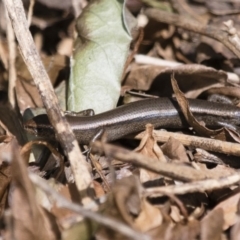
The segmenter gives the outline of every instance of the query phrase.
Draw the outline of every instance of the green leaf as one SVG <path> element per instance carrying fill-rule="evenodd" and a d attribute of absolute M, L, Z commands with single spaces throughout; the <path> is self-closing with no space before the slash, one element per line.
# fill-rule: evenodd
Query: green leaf
<path fill-rule="evenodd" d="M 97 113 L 106 111 L 115 107 L 117 103 L 120 94 L 121 82 L 124 66 L 129 50 L 129 45 L 132 39 L 130 31 L 132 27 L 126 25 L 125 10 L 124 0 L 95 0 L 88 5 L 77 20 L 77 26 L 78 38 L 76 39 L 69 84 L 68 93 L 68 110 L 76 112 L 91 108 Z"/>

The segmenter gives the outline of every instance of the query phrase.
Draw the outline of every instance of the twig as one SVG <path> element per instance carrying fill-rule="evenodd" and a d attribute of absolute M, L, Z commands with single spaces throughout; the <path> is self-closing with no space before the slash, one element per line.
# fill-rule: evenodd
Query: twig
<path fill-rule="evenodd" d="M 166 195 L 171 194 L 183 194 L 195 192 L 199 192 L 210 191 L 230 186 L 234 184 L 238 184 L 240 180 L 240 172 L 238 172 L 230 176 L 225 177 L 218 179 L 209 179 L 195 182 L 191 183 L 186 183 L 182 185 L 176 185 L 163 187 L 159 187 L 149 188 L 144 191 L 145 196 L 157 197 Z"/>
<path fill-rule="evenodd" d="M 236 156 L 240 156 L 240 144 L 236 143 L 234 143 L 218 140 L 206 138 L 187 135 L 185 134 L 175 133 L 164 131 L 154 131 L 154 135 L 158 142 L 167 142 L 170 137 L 177 139 L 184 145 L 190 147 L 201 148 L 205 150 L 221 153 L 223 153 Z M 134 138 L 139 139 L 143 138 L 143 133 L 140 133 Z"/>
<path fill-rule="evenodd" d="M 206 21 L 206 19 L 197 14 L 186 2 L 186 0 L 170 0 L 170 1 L 172 5 L 175 10 L 175 12 L 177 12 L 182 15 L 187 15 L 192 18 L 196 20 L 201 23 L 202 22 Z"/>
<path fill-rule="evenodd" d="M 223 10 L 209 9 L 209 12 L 214 15 L 219 16 L 225 15 L 224 16 L 228 15 L 239 14 L 240 12 L 240 10 L 239 9 Z"/>
<path fill-rule="evenodd" d="M 8 98 L 10 103 L 13 108 L 15 107 L 15 92 L 16 80 L 17 76 L 15 63 L 16 57 L 16 46 L 14 32 L 11 23 L 10 19 L 9 19 L 7 11 L 6 10 L 7 28 L 7 37 L 9 53 L 8 68 L 9 77 L 8 75 L 9 82 L 8 89 Z"/>
<path fill-rule="evenodd" d="M 50 122 L 53 126 L 57 135 L 59 141 L 66 154 L 69 159 L 71 166 L 78 190 L 83 194 L 86 194 L 86 189 L 92 186 L 92 181 L 91 176 L 88 169 L 87 164 L 81 153 L 77 142 L 71 128 L 59 107 L 59 103 L 52 87 L 51 82 L 41 61 L 38 53 L 35 46 L 31 35 L 28 29 L 28 25 L 25 14 L 23 6 L 21 0 L 4 0 L 5 5 L 12 23 L 24 60 L 31 74 L 41 96 L 42 100 L 47 112 Z"/>
<path fill-rule="evenodd" d="M 90 211 L 79 205 L 71 202 L 64 197 L 47 184 L 45 180 L 36 175 L 36 174 L 29 172 L 29 177 L 33 183 L 47 194 L 49 195 L 55 200 L 58 207 L 65 208 L 73 211 L 87 218 L 95 221 L 100 224 L 110 228 L 124 235 L 133 239 L 140 240 L 150 240 L 151 238 L 147 235 L 138 232 L 132 229 L 123 223 L 116 220 L 112 218 L 103 216 L 98 213 Z"/>
<path fill-rule="evenodd" d="M 96 157 L 92 154 L 90 154 L 90 158 L 91 162 L 93 165 L 96 171 L 99 175 L 105 185 L 105 186 L 108 193 L 111 189 L 111 188 L 104 174 L 102 173 L 102 169 L 100 169 L 99 164 L 97 162 Z"/>
<path fill-rule="evenodd" d="M 5 69 L 8 69 L 8 59 L 6 51 L 4 47 L 3 41 L 1 35 L 0 37 L 0 58 L 2 62 Z"/>
<path fill-rule="evenodd" d="M 170 61 L 159 58 L 152 57 L 140 54 L 137 54 L 133 57 L 135 58 L 135 62 L 139 64 L 146 64 L 158 66 L 165 67 L 176 67 L 182 65 L 183 65 L 183 63 L 172 61 Z M 230 72 L 226 72 L 226 73 L 228 77 L 228 82 L 230 81 L 233 83 L 239 84 L 240 80 L 238 75 L 234 73 Z"/>
<path fill-rule="evenodd" d="M 30 0 L 30 2 L 29 6 L 27 19 L 28 21 L 28 26 L 32 25 L 31 24 L 33 12 L 34 4 L 35 4 L 35 0 Z"/>
<path fill-rule="evenodd" d="M 228 29 L 227 31 L 221 29 L 214 26 L 208 25 L 207 26 L 200 23 L 199 22 L 187 17 L 177 15 L 177 14 L 168 13 L 160 10 L 154 9 L 146 9 L 145 13 L 148 17 L 160 22 L 171 24 L 178 27 L 207 36 L 219 41 L 223 44 L 229 49 L 239 58 L 240 58 L 240 51 L 232 42 L 233 36 L 229 33 Z"/>
<path fill-rule="evenodd" d="M 132 152 L 128 150 L 108 144 L 103 144 L 97 141 L 92 144 L 92 151 L 94 152 L 103 153 L 107 156 L 111 158 L 115 158 L 123 162 L 131 163 L 137 166 L 162 175 L 173 179 L 186 182 L 189 181 L 193 181 L 202 180 L 207 178 L 211 178 L 211 174 L 206 171 L 202 172 L 190 167 L 184 166 L 179 164 L 160 162 L 148 157 L 138 153 Z"/>

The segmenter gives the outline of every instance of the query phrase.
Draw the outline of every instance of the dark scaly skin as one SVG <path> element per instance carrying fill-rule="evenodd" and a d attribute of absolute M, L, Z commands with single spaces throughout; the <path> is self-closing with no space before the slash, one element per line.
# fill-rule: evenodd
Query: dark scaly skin
<path fill-rule="evenodd" d="M 103 130 L 106 135 L 108 141 L 112 141 L 123 137 L 130 134 L 139 132 L 145 129 L 145 125 L 149 123 L 153 124 L 155 128 L 172 128 L 177 129 L 186 128 L 188 125 L 185 120 L 177 103 L 174 99 L 166 98 L 157 98 L 155 99 L 148 99 L 127 104 L 112 110 L 93 116 L 86 117 L 72 116 L 66 116 L 74 132 L 79 143 L 84 144 L 88 144 L 100 130 Z M 224 125 L 229 126 L 235 126 L 240 125 L 240 108 L 236 107 L 232 105 L 216 103 L 202 100 L 193 99 L 189 99 L 189 105 L 192 112 L 197 119 L 205 122 L 206 126 L 214 128 Z M 47 118 L 47 115 L 40 115 L 35 117 L 31 120 L 25 123 L 25 129 L 34 134 L 40 136 L 52 138 L 54 137 L 54 131 Z"/>

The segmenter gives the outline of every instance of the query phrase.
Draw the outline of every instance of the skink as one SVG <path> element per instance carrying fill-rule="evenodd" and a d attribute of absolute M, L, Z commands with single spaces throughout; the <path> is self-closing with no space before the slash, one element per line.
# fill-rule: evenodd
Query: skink
<path fill-rule="evenodd" d="M 100 130 L 103 130 L 108 141 L 112 141 L 123 137 L 130 134 L 139 132 L 145 129 L 145 125 L 149 123 L 153 124 L 155 128 L 170 128 L 177 129 L 186 128 L 188 125 L 182 114 L 177 102 L 173 99 L 169 98 L 158 98 L 154 99 L 148 99 L 127 104 L 107 112 L 92 116 L 81 117 L 77 116 L 71 116 L 67 115 L 66 117 L 69 122 L 78 141 L 82 144 L 88 144 Z M 200 121 L 205 121 L 206 126 L 214 128 L 224 125 L 231 125 L 235 126 L 240 125 L 240 108 L 230 105 L 217 103 L 194 99 L 189 99 L 189 103 L 190 109 L 196 118 Z M 54 137 L 55 135 L 53 129 L 48 120 L 47 115 L 39 115 L 25 123 L 24 127 L 28 131 L 36 135 L 46 137 Z"/>

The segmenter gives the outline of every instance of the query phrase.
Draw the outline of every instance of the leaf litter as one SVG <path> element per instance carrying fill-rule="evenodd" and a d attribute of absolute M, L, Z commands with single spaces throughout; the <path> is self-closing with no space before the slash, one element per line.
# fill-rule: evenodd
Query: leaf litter
<path fill-rule="evenodd" d="M 218 2 L 196 1 L 183 1 L 128 0 L 124 2 L 143 29 L 143 37 L 134 37 L 128 52 L 130 35 L 126 35 L 124 41 L 118 40 L 122 45 L 126 41 L 122 55 L 117 41 L 115 48 L 111 48 L 111 58 L 107 61 L 114 61 L 121 56 L 121 66 L 116 69 L 118 85 L 123 75 L 120 104 L 149 97 L 176 97 L 190 127 L 181 131 L 172 131 L 168 129 L 154 130 L 152 125 L 147 125 L 145 131 L 136 136 L 130 136 L 112 143 L 106 143 L 103 138 L 91 144 L 90 153 L 88 146 L 82 146 L 87 165 L 92 177 L 93 188 L 85 190 L 90 199 L 86 204 L 81 197 L 82 193 L 78 191 L 70 165 L 59 145 L 46 139 L 34 140 L 26 145 L 26 136 L 22 128 L 22 121 L 31 118 L 36 108 L 43 107 L 41 99 L 29 73 L 18 52 L 15 66 L 17 74 L 15 89 L 16 102 L 18 107 L 14 109 L 7 104 L 9 59 L 9 53 L 6 35 L 6 24 L 0 24 L 0 98 L 1 102 L 0 111 L 0 155 L 1 189 L 0 194 L 1 230 L 0 234 L 3 239 L 65 239 L 195 239 L 239 239 L 240 234 L 239 215 L 239 131 L 227 128 L 219 129 L 207 129 L 202 122 L 198 122 L 188 108 L 187 98 L 210 99 L 211 95 L 217 95 L 218 100 L 223 98 L 235 105 L 239 105 L 239 10 L 239 3 L 232 1 Z M 57 93 L 62 97 L 63 109 L 66 109 L 66 87 L 69 77 L 70 57 L 73 42 L 76 12 L 82 13 L 89 2 L 84 0 L 80 4 L 70 6 L 63 1 L 51 2 L 37 0 L 34 5 L 30 29 L 45 66 Z M 98 76 L 102 70 L 89 58 L 86 66 L 81 72 L 82 79 L 86 68 Z M 85 93 L 89 102 L 96 100 L 91 91 Z M 31 6 L 24 0 L 26 11 L 31 13 Z M 8 21 L 4 14 L 0 14 L 1 23 Z M 28 107 L 33 109 L 29 116 L 24 112 Z M 104 69 L 105 74 L 114 72 L 109 64 L 110 69 Z M 98 50 L 91 49 L 94 59 Z M 0 1 L 0 12 L 3 8 L 4 1 Z M 105 6 L 98 11 L 110 10 Z M 125 66 L 126 54 L 130 57 Z M 114 94 L 113 103 L 119 97 Z M 109 52 L 109 46 L 103 41 L 102 46 L 106 45 Z"/>

